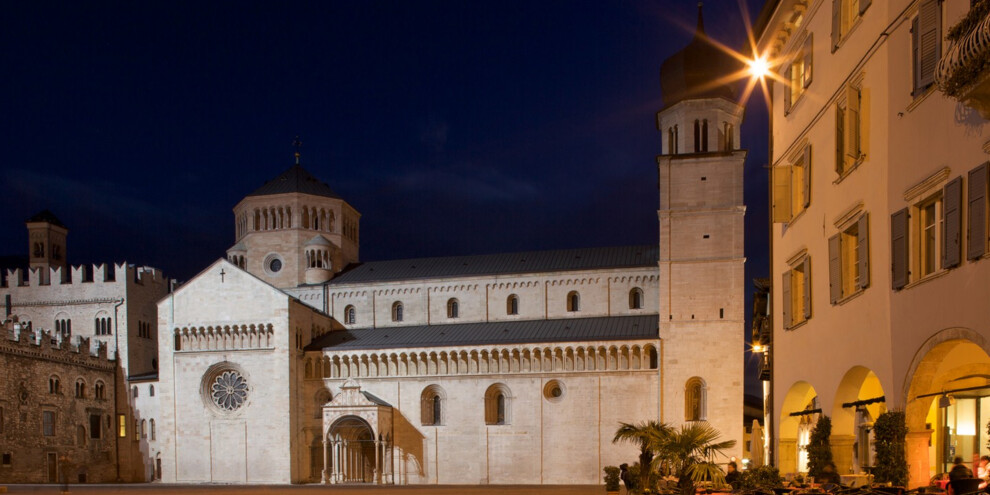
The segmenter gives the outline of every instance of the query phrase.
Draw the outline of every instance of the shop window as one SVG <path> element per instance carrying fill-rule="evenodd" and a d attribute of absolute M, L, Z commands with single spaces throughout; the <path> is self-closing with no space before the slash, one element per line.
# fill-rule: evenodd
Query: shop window
<path fill-rule="evenodd" d="M 805 255 L 790 265 L 790 269 L 784 272 L 782 276 L 782 322 L 785 329 L 792 328 L 810 319 L 811 315 L 811 265 L 809 256 Z"/>
<path fill-rule="evenodd" d="M 829 256 L 830 301 L 834 304 L 847 297 L 866 288 L 869 284 L 870 277 L 869 252 L 869 227 L 867 214 L 863 214 L 846 228 L 828 239 Z"/>

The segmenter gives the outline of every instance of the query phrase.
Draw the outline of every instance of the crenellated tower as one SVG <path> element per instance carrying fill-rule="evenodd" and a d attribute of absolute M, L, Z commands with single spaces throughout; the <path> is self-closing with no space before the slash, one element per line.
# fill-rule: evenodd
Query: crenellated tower
<path fill-rule="evenodd" d="M 327 281 L 349 264 L 359 260 L 359 224 L 360 214 L 326 184 L 316 178 L 300 165 L 297 152 L 296 164 L 266 183 L 243 199 L 234 207 L 236 242 L 227 252 L 228 260 L 278 288 L 290 288 L 306 284 L 319 284 Z"/>
<path fill-rule="evenodd" d="M 700 4 L 695 36 L 686 47 L 666 60 L 661 67 L 661 84 L 665 106 L 657 114 L 657 125 L 662 135 L 661 155 L 657 157 L 660 197 L 658 216 L 660 225 L 659 278 L 660 282 L 659 333 L 663 341 L 660 419 L 671 424 L 706 420 L 721 431 L 724 438 L 737 440 L 736 456 L 742 441 L 744 322 L 744 240 L 743 167 L 746 151 L 739 149 L 739 130 L 744 108 L 736 101 L 733 88 L 727 84 L 726 77 L 738 70 L 737 63 L 706 38 Z"/>
<path fill-rule="evenodd" d="M 43 268 L 42 272 L 47 273 L 49 268 L 61 268 L 64 273 L 67 265 L 66 256 L 66 241 L 68 229 L 50 210 L 45 210 L 27 219 L 26 224 L 28 231 L 30 268 Z"/>

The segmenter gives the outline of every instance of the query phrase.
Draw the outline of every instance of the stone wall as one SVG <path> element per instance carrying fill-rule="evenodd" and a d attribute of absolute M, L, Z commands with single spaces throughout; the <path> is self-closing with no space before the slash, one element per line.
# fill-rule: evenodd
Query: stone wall
<path fill-rule="evenodd" d="M 9 321 L 0 342 L 0 429 L 0 480 L 12 483 L 41 483 L 66 480 L 73 482 L 111 482 L 117 479 L 116 430 L 114 377 L 115 363 L 108 360 L 106 346 L 100 346 L 91 354 L 90 341 L 84 338 L 78 347 L 71 346 L 65 341 L 53 347 L 51 335 L 47 333 L 36 334 L 24 329 L 15 334 Z M 48 428 L 45 424 L 45 415 L 53 419 Z"/>

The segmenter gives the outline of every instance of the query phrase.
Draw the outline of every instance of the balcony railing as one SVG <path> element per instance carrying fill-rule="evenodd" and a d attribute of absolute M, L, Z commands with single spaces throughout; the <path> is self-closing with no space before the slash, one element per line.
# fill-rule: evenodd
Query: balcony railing
<path fill-rule="evenodd" d="M 975 24 L 968 33 L 963 33 L 952 43 L 937 65 L 935 73 L 935 81 L 942 92 L 961 101 L 966 105 L 977 110 L 985 119 L 990 119 L 990 13 L 985 8 L 971 14 L 982 15 L 982 19 L 976 19 Z"/>

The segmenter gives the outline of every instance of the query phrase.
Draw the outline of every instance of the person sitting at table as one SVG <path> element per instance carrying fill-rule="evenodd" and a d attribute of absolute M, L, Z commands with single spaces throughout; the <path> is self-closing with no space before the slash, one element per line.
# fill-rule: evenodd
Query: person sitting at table
<path fill-rule="evenodd" d="M 836 465 L 832 462 L 828 462 L 823 468 L 820 476 L 815 479 L 823 485 L 830 484 L 836 485 L 841 484 L 841 479 L 836 470 Z"/>
<path fill-rule="evenodd" d="M 979 486 L 979 490 L 986 490 L 990 481 L 990 456 L 985 455 L 980 458 L 977 471 L 977 477 L 981 479 Z"/>
<path fill-rule="evenodd" d="M 973 478 L 973 473 L 963 462 L 963 457 L 958 456 L 953 459 L 953 466 L 949 473 L 949 477 L 950 481 L 953 481 L 961 479 Z"/>
<path fill-rule="evenodd" d="M 725 482 L 734 488 L 739 488 L 741 474 L 738 470 L 736 462 L 730 461 L 727 465 L 726 469 Z"/>

